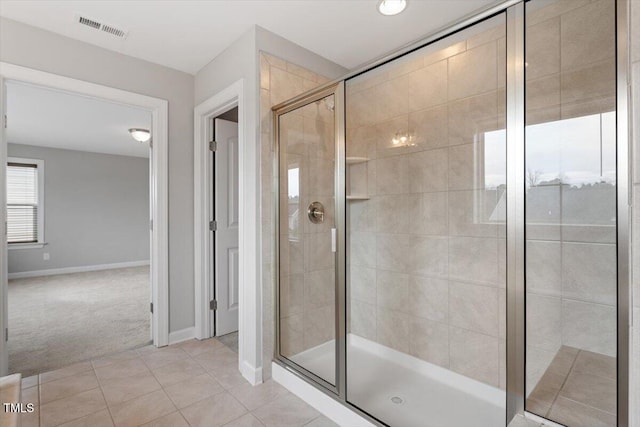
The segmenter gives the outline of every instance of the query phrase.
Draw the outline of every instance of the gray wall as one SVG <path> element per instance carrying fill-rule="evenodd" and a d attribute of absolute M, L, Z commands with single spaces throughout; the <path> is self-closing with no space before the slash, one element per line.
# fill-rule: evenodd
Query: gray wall
<path fill-rule="evenodd" d="M 0 61 L 6 62 L 133 92 L 168 100 L 169 106 L 169 304 L 170 331 L 177 331 L 194 325 L 193 244 L 193 121 L 194 79 L 192 75 L 111 51 L 11 20 L 0 18 Z"/>
<path fill-rule="evenodd" d="M 8 272 L 12 273 L 71 267 L 149 260 L 149 160 L 144 158 L 104 154 L 13 144 L 8 144 L 8 155 L 14 157 L 24 157 L 44 160 L 45 234 L 46 247 L 39 249 L 22 249 L 10 250 L 8 254 Z M 43 253 L 49 253 L 50 260 L 43 260 Z"/>

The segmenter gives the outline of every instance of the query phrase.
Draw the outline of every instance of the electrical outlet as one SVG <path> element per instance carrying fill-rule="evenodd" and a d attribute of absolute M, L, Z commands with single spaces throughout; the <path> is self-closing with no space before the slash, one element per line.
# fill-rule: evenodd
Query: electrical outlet
<path fill-rule="evenodd" d="M 50 258 L 50 254 L 48 253 L 43 253 L 43 259 L 45 260 L 49 260 Z"/>

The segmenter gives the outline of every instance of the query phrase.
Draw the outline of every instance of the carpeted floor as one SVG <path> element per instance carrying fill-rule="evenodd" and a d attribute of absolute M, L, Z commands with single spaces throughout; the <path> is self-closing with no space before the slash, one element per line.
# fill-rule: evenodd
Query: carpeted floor
<path fill-rule="evenodd" d="M 91 359 L 99 356 L 145 345 L 150 342 L 150 315 L 149 311 L 150 291 L 149 266 L 131 268 L 9 280 L 9 373 L 20 373 L 25 377 L 38 373 L 53 370 L 77 362 Z"/>

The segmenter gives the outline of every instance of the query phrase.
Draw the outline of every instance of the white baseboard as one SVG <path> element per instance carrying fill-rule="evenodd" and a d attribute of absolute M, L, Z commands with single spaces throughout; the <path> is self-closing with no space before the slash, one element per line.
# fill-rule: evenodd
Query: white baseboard
<path fill-rule="evenodd" d="M 169 333 L 169 345 L 175 344 L 195 338 L 195 327 L 189 327 L 184 329 L 172 332 Z"/>
<path fill-rule="evenodd" d="M 8 279 L 14 279 L 36 277 L 53 275 L 66 274 L 95 271 L 114 269 L 133 267 L 144 266 L 150 265 L 150 260 L 143 260 L 141 261 L 135 261 L 107 264 L 84 266 L 68 267 L 53 269 L 20 272 L 8 273 Z"/>
<path fill-rule="evenodd" d="M 296 395 L 327 417 L 339 425 L 343 426 L 358 427 L 375 427 L 372 423 L 367 420 L 337 401 L 316 388 L 275 362 L 272 362 L 272 374 L 273 380 L 277 382 Z"/>
<path fill-rule="evenodd" d="M 261 384 L 263 381 L 263 377 L 262 368 L 255 368 L 247 363 L 245 362 L 241 362 L 240 367 L 240 371 L 242 375 L 250 384 L 255 385 Z"/>

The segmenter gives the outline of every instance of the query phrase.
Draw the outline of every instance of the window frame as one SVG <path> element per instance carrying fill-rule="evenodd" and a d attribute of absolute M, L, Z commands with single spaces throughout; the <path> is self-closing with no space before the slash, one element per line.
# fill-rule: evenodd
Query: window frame
<path fill-rule="evenodd" d="M 38 211 L 37 212 L 38 217 L 37 222 L 38 226 L 37 242 L 32 242 L 26 243 L 16 242 L 12 243 L 7 240 L 7 247 L 9 250 L 16 249 L 33 249 L 42 248 L 46 245 L 44 237 L 45 236 L 44 225 L 45 196 L 44 173 L 44 160 L 40 159 L 13 157 L 7 157 L 7 166 L 11 163 L 18 163 L 30 165 L 35 165 L 37 170 Z"/>

